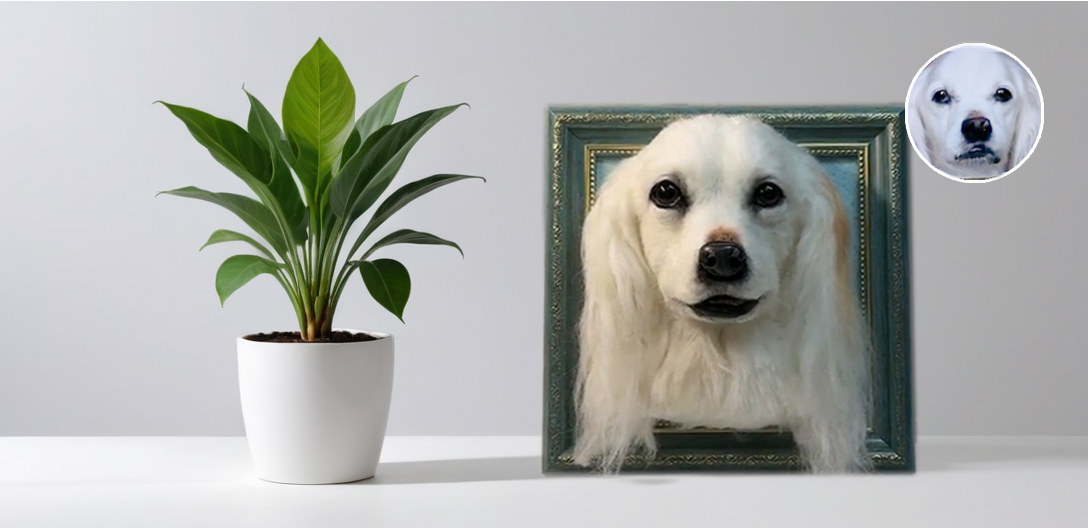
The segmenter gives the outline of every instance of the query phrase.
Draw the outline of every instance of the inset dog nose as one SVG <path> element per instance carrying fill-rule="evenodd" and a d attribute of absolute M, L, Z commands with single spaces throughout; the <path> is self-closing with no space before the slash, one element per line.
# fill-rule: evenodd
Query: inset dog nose
<path fill-rule="evenodd" d="M 721 242 L 717 241 L 707 243 L 699 249 L 698 264 L 700 269 L 706 278 L 713 281 L 723 281 L 727 282 L 741 280 L 747 275 L 748 269 L 746 254 L 742 246 L 733 242 Z"/>
<path fill-rule="evenodd" d="M 973 117 L 963 121 L 961 128 L 961 132 L 967 142 L 980 142 L 988 140 L 992 132 L 991 122 L 986 118 L 982 117 Z"/>

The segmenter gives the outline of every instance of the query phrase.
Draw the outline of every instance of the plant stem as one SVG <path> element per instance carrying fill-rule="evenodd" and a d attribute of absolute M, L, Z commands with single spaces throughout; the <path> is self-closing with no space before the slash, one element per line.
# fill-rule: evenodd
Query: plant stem
<path fill-rule="evenodd" d="M 321 325 L 321 331 L 323 335 L 327 335 L 331 333 L 332 329 L 332 325 L 333 317 L 335 310 L 335 306 L 330 306 L 325 318 Z"/>
<path fill-rule="evenodd" d="M 296 247 L 293 254 L 294 258 L 294 263 L 293 270 L 297 280 L 301 281 L 305 275 L 304 267 L 305 255 L 305 241 L 304 243 Z"/>
<path fill-rule="evenodd" d="M 342 231 L 344 224 L 343 220 L 338 218 L 333 222 L 332 227 L 327 236 L 323 239 L 320 250 L 320 267 L 319 288 L 321 299 L 329 314 L 327 318 L 331 319 L 331 314 L 334 310 L 335 306 L 327 302 L 331 299 L 331 283 L 332 275 L 335 269 L 336 260 L 338 253 L 334 254 L 330 254 L 336 245 L 335 243 L 330 243 L 330 239 L 334 238 L 338 240 L 342 235 Z"/>
<path fill-rule="evenodd" d="M 300 332 L 306 324 L 299 304 L 299 300 L 294 290 L 293 284 L 291 285 L 287 275 L 284 274 L 282 270 L 277 270 L 274 275 L 286 292 L 295 310 L 299 325 Z"/>
<path fill-rule="evenodd" d="M 295 267 L 295 271 L 301 291 L 303 313 L 305 324 L 300 327 L 301 337 L 308 342 L 316 339 L 315 323 L 314 274 L 312 263 L 315 239 L 320 237 L 322 233 L 322 227 L 319 217 L 319 201 L 316 191 L 314 196 L 308 196 L 309 228 L 309 235 L 298 256 L 299 265 Z"/>
<path fill-rule="evenodd" d="M 299 245 L 292 230 L 284 222 L 284 214 L 278 202 L 271 195 L 255 189 L 264 204 L 271 204 L 279 228 L 288 246 L 284 251 L 273 248 L 283 261 L 283 263 L 291 273 L 285 274 L 280 270 L 275 275 L 290 298 L 300 324 L 300 331 L 303 325 L 303 312 L 299 303 L 303 304 L 303 292 L 300 288 L 301 280 L 298 273 L 298 255 L 297 250 Z"/>
<path fill-rule="evenodd" d="M 317 289 L 318 293 L 317 302 L 320 309 L 318 319 L 320 323 L 320 332 L 322 336 L 327 336 L 331 330 L 332 321 L 335 310 L 335 305 L 331 303 L 331 276 L 333 272 L 335 260 L 330 262 L 329 249 L 334 245 L 329 243 L 329 239 L 334 237 L 338 238 L 343 224 L 338 218 L 332 225 L 332 229 L 328 232 L 328 236 L 323 238 L 318 250 L 318 266 L 319 272 Z"/>
<path fill-rule="evenodd" d="M 325 271 L 323 255 L 327 240 L 329 236 L 324 224 L 324 213 L 319 211 L 318 216 L 322 217 L 322 229 L 314 247 L 311 256 L 314 273 L 312 280 L 312 285 L 315 297 L 315 305 L 314 310 L 320 337 L 327 337 L 326 333 L 321 330 L 322 326 L 321 322 L 325 319 L 328 307 L 327 302 L 327 296 L 324 289 L 325 275 Z"/>
<path fill-rule="evenodd" d="M 304 277 L 300 277 L 298 284 L 301 290 L 301 302 L 306 322 L 306 326 L 300 329 L 303 333 L 303 339 L 309 341 L 313 341 L 312 334 L 309 330 L 312 325 L 313 320 L 312 301 L 309 287 Z M 296 268 L 296 275 L 303 271 Z"/>
<path fill-rule="evenodd" d="M 344 286 L 352 268 L 348 263 L 351 259 L 351 255 L 347 255 L 345 263 L 341 267 L 333 284 L 330 300 L 332 307 L 337 305 Z M 346 241 L 348 229 L 344 229 L 336 244 L 335 254 L 333 262 L 337 262 L 344 242 Z"/>
<path fill-rule="evenodd" d="M 313 236 L 308 238 L 308 239 L 303 249 L 302 262 L 303 273 L 307 286 L 311 283 L 312 272 L 310 255 L 312 252 L 313 240 Z"/>

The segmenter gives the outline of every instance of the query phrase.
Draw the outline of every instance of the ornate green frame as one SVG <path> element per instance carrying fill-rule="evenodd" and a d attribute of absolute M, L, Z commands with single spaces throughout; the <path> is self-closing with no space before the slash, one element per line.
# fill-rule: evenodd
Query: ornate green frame
<path fill-rule="evenodd" d="M 543 470 L 549 472 L 589 471 L 573 464 L 570 454 L 574 441 L 573 389 L 578 350 L 576 329 L 582 302 L 580 239 L 582 221 L 595 195 L 598 159 L 635 152 L 652 139 L 663 126 L 679 118 L 704 113 L 747 115 L 761 119 L 821 158 L 848 156 L 857 160 L 857 217 L 859 297 L 874 339 L 874 410 L 868 447 L 877 471 L 913 471 L 915 467 L 911 375 L 907 142 L 902 106 L 864 107 L 627 107 L 610 108 L 552 107 L 549 111 L 548 265 L 546 271 L 545 423 Z M 802 468 L 791 434 L 785 431 L 680 430 L 662 422 L 655 431 L 658 444 L 657 456 L 629 455 L 622 471 L 729 470 L 798 470 Z"/>

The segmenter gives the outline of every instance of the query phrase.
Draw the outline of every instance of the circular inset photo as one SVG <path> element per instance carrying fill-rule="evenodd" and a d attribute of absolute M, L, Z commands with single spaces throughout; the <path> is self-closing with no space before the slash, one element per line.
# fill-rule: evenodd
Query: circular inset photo
<path fill-rule="evenodd" d="M 909 87 L 905 105 L 908 137 L 919 156 L 938 173 L 954 180 L 968 182 L 993 181 L 1013 172 L 1029 158 L 1038 143 L 1043 127 L 1043 99 L 1035 76 L 1019 59 L 1003 49 L 988 44 L 971 43 L 957 45 L 941 51 L 920 68 Z"/>

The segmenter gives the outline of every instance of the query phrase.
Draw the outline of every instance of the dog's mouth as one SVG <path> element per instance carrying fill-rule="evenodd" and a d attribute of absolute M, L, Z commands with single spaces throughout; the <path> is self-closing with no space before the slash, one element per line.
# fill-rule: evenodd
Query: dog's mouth
<path fill-rule="evenodd" d="M 760 299 L 744 299 L 726 295 L 717 295 L 705 299 L 698 303 L 689 305 L 689 308 L 697 315 L 704 318 L 715 319 L 733 319 L 741 317 L 751 312 L 759 303 Z"/>
<path fill-rule="evenodd" d="M 1000 163 L 1001 159 L 995 152 L 984 144 L 977 143 L 972 145 L 965 151 L 955 156 L 957 162 L 968 164 L 995 164 Z"/>

